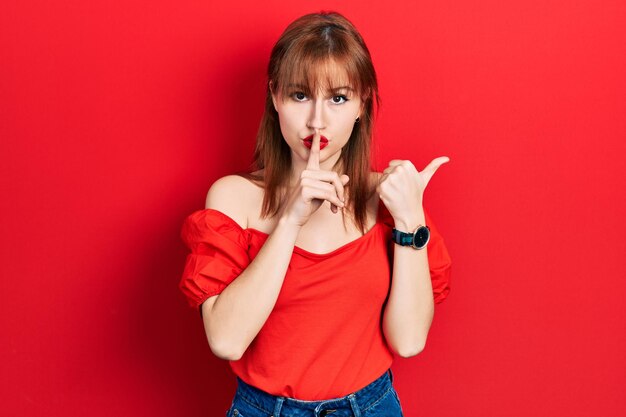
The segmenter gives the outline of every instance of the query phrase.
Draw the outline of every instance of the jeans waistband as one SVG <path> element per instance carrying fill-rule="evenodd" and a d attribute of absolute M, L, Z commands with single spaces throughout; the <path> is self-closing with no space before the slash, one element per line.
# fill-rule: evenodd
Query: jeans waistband
<path fill-rule="evenodd" d="M 326 416 L 325 410 L 334 410 L 342 408 L 352 408 L 354 415 L 358 417 L 363 412 L 385 395 L 392 387 L 393 376 L 390 368 L 385 373 L 366 386 L 359 390 L 343 397 L 317 401 L 312 401 L 300 400 L 293 398 L 281 396 L 275 396 L 246 383 L 237 376 L 237 391 L 236 395 L 240 395 L 244 400 L 274 417 L 280 417 L 281 409 L 288 408 L 295 408 L 313 411 L 316 416 Z"/>

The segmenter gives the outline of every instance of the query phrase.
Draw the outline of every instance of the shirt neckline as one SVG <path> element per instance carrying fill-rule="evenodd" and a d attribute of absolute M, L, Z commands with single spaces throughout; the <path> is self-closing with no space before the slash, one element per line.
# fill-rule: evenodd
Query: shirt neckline
<path fill-rule="evenodd" d="M 298 253 L 305 256 L 310 257 L 322 258 L 329 257 L 345 250 L 353 246 L 358 244 L 374 233 L 373 232 L 380 226 L 384 224 L 379 212 L 376 223 L 364 234 L 348 242 L 329 252 L 323 253 L 318 253 L 309 251 L 294 244 L 294 253 Z M 206 208 L 208 209 L 199 210 L 200 212 L 215 213 L 222 217 L 238 230 L 244 233 L 255 233 L 262 236 L 266 239 L 269 237 L 269 233 L 264 232 L 254 228 L 249 227 L 244 229 L 236 221 L 226 214 L 216 209 Z"/>
<path fill-rule="evenodd" d="M 360 243 L 364 240 L 370 235 L 372 235 L 374 231 L 379 225 L 384 224 L 380 221 L 377 221 L 366 233 L 348 242 L 329 252 L 323 253 L 318 253 L 309 251 L 297 245 L 294 245 L 294 253 L 298 253 L 305 256 L 310 257 L 323 258 L 332 256 L 349 248 Z M 253 232 L 259 234 L 264 236 L 266 240 L 269 234 L 258 230 L 253 228 L 248 228 L 246 229 L 241 229 L 244 231 Z"/>

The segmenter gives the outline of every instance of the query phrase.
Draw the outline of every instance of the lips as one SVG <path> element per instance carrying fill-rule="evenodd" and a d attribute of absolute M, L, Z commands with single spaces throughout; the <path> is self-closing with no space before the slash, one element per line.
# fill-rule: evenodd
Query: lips
<path fill-rule="evenodd" d="M 311 135 L 303 139 L 303 142 L 306 147 L 310 149 L 312 147 L 313 135 Z M 321 135 L 320 140 L 320 150 L 325 148 L 328 144 L 328 139 Z"/>

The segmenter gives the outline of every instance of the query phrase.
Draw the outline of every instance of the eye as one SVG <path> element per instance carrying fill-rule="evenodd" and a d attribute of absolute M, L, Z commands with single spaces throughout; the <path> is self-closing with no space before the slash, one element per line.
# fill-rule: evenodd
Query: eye
<path fill-rule="evenodd" d="M 292 98 L 293 98 L 297 101 L 302 101 L 306 100 L 307 96 L 302 92 L 296 92 L 291 94 Z"/>
<path fill-rule="evenodd" d="M 349 100 L 347 98 L 345 95 L 336 95 L 338 96 L 333 96 L 332 99 L 331 99 L 334 104 L 342 104 Z"/>

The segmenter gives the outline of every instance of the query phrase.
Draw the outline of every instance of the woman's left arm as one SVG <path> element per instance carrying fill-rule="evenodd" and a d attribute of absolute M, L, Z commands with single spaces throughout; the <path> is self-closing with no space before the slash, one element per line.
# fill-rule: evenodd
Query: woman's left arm
<path fill-rule="evenodd" d="M 392 284 L 383 316 L 383 330 L 387 341 L 391 348 L 402 357 L 411 357 L 423 351 L 434 314 L 433 291 L 428 260 L 427 247 L 417 250 L 409 246 L 401 246 L 395 243 L 394 247 Z M 410 161 L 393 160 L 384 171 L 377 188 L 380 197 L 394 219 L 395 228 L 404 232 L 414 232 L 419 225 L 426 225 L 426 219 L 422 204 L 424 190 L 437 169 L 450 159 L 446 157 L 440 157 L 433 160 L 423 171 L 419 172 Z"/>

